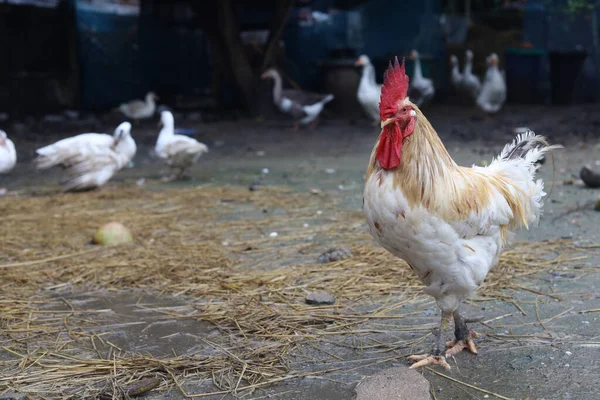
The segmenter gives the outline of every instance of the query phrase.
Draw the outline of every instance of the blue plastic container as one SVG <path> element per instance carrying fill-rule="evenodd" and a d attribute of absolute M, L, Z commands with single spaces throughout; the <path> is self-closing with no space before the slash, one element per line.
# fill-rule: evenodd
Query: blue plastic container
<path fill-rule="evenodd" d="M 548 96 L 548 75 L 547 68 L 545 68 L 547 55 L 545 50 L 539 49 L 532 49 L 510 48 L 504 51 L 507 91 L 507 101 L 512 103 L 529 104 L 546 104 Z"/>
<path fill-rule="evenodd" d="M 82 107 L 90 109 L 103 109 L 115 106 L 122 102 L 137 98 L 143 97 L 147 90 L 144 84 L 138 46 L 138 14 L 135 9 L 116 5 L 112 7 L 98 6 L 81 1 L 77 1 L 75 10 L 79 39 L 79 49 L 82 85 Z"/>

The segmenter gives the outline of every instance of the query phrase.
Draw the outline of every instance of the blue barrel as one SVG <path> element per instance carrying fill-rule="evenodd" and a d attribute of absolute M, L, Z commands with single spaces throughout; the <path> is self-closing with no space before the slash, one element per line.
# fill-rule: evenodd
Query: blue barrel
<path fill-rule="evenodd" d="M 545 104 L 548 94 L 548 74 L 545 66 L 547 54 L 545 50 L 539 49 L 508 48 L 504 51 L 507 92 L 507 101 L 512 103 L 527 104 Z"/>
<path fill-rule="evenodd" d="M 81 69 L 82 107 L 90 109 L 100 109 L 113 107 L 124 101 L 142 97 L 149 88 L 145 88 L 138 48 L 138 17 L 139 11 L 134 8 L 120 5 L 106 6 L 92 4 L 77 0 L 75 9 L 79 40 L 79 52 Z"/>
<path fill-rule="evenodd" d="M 552 88 L 552 104 L 572 104 L 574 99 L 574 94 L 575 84 L 583 68 L 584 63 L 588 53 L 584 51 L 572 51 L 558 52 L 549 53 Z"/>

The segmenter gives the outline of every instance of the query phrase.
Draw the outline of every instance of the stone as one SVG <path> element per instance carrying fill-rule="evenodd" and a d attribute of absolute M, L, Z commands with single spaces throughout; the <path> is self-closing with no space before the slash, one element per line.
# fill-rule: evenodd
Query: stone
<path fill-rule="evenodd" d="M 430 383 L 419 371 L 404 367 L 395 367 L 381 371 L 378 373 L 362 380 L 355 388 L 355 400 L 377 400 L 381 399 L 390 400 L 431 400 L 430 391 Z"/>
<path fill-rule="evenodd" d="M 594 206 L 594 210 L 596 211 L 600 211 L 600 197 L 598 197 L 595 201 Z"/>
<path fill-rule="evenodd" d="M 320 291 L 312 292 L 307 295 L 305 299 L 307 304 L 316 305 L 330 305 L 335 304 L 336 300 L 335 298 L 326 292 Z"/>
<path fill-rule="evenodd" d="M 325 252 L 320 255 L 317 261 L 320 263 L 324 263 L 337 261 L 352 257 L 352 253 L 350 249 L 341 247 L 343 248 L 331 248 Z"/>
<path fill-rule="evenodd" d="M 587 187 L 592 188 L 596 188 L 600 187 L 600 172 L 593 170 L 591 166 L 587 165 L 581 169 L 580 173 L 580 177 Z"/>

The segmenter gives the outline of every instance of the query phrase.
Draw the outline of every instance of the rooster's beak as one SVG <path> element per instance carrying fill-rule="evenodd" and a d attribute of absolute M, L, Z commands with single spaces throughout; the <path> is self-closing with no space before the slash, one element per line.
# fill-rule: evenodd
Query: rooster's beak
<path fill-rule="evenodd" d="M 357 67 L 362 65 L 362 64 L 361 60 L 359 60 L 361 59 L 358 60 L 353 64 Z"/>
<path fill-rule="evenodd" d="M 384 121 L 381 121 L 381 129 L 382 129 L 386 126 L 391 123 L 394 123 L 396 120 L 393 118 L 389 118 Z M 416 111 L 412 110 L 411 110 L 409 114 L 410 117 L 416 117 Z"/>
<path fill-rule="evenodd" d="M 381 121 L 381 129 L 382 129 L 387 125 L 394 122 L 394 119 L 393 118 L 389 118 L 384 121 Z"/>

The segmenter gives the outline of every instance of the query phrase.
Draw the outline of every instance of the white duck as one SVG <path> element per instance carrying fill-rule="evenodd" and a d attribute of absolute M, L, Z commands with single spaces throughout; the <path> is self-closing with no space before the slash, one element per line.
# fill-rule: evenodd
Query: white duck
<path fill-rule="evenodd" d="M 451 73 L 451 82 L 454 87 L 458 90 L 462 90 L 462 83 L 463 77 L 459 69 L 459 63 L 458 59 L 455 55 L 451 55 L 450 59 Z"/>
<path fill-rule="evenodd" d="M 420 107 L 426 102 L 432 99 L 435 93 L 435 89 L 432 80 L 424 77 L 422 73 L 422 70 L 419 53 L 413 49 L 410 55 L 410 59 L 414 61 L 414 74 L 410 81 L 409 94 L 411 101 Z"/>
<path fill-rule="evenodd" d="M 13 142 L 8 138 L 6 133 L 2 130 L 0 130 L 0 174 L 5 174 L 9 172 L 13 169 L 16 164 L 17 158 L 16 150 Z"/>
<path fill-rule="evenodd" d="M 506 99 L 506 94 L 507 90 L 503 74 L 500 71 L 498 67 L 499 60 L 496 54 L 492 53 L 486 60 L 488 67 L 484 81 L 476 101 L 477 106 L 485 112 L 489 114 L 497 113 L 502 107 Z"/>
<path fill-rule="evenodd" d="M 479 78 L 475 75 L 472 72 L 473 53 L 471 50 L 467 50 L 465 54 L 465 64 L 462 76 L 463 76 L 462 86 L 470 95 L 475 100 L 479 94 L 481 90 L 481 82 Z"/>
<path fill-rule="evenodd" d="M 161 122 L 162 128 L 159 134 L 155 147 L 155 153 L 159 158 L 164 160 L 171 170 L 170 179 L 177 179 L 182 177 L 186 169 L 196 163 L 199 157 L 208 151 L 207 146 L 192 138 L 174 133 L 174 117 L 170 111 L 161 111 Z M 172 174 L 173 169 L 179 169 L 177 176 Z"/>
<path fill-rule="evenodd" d="M 139 100 L 134 100 L 120 105 L 119 109 L 127 118 L 135 120 L 145 119 L 150 118 L 154 115 L 156 108 L 156 100 L 158 100 L 158 96 L 153 92 L 146 93 L 145 101 Z"/>
<path fill-rule="evenodd" d="M 273 101 L 280 111 L 293 117 L 295 121 L 294 129 L 298 129 L 300 125 L 306 125 L 310 124 L 314 127 L 320 114 L 324 108 L 325 104 L 333 100 L 334 96 L 330 94 L 324 96 L 298 90 L 282 89 L 282 81 L 281 76 L 277 70 L 273 69 L 269 69 L 261 75 L 261 79 L 274 79 L 273 96 Z"/>
<path fill-rule="evenodd" d="M 102 186 L 118 171 L 131 162 L 137 150 L 135 142 L 131 135 L 131 123 L 123 122 L 115 130 L 113 135 L 94 133 L 81 134 L 74 137 L 63 139 L 51 145 L 36 150 L 38 156 L 34 161 L 37 168 L 42 170 L 60 165 L 66 170 L 67 178 L 62 184 L 65 191 L 90 189 Z"/>
<path fill-rule="evenodd" d="M 368 56 L 362 54 L 355 63 L 355 66 L 363 67 L 357 93 L 357 99 L 366 113 L 374 122 L 379 123 L 380 119 L 379 110 L 379 104 L 381 92 L 381 85 L 376 83 L 375 70 Z"/>

